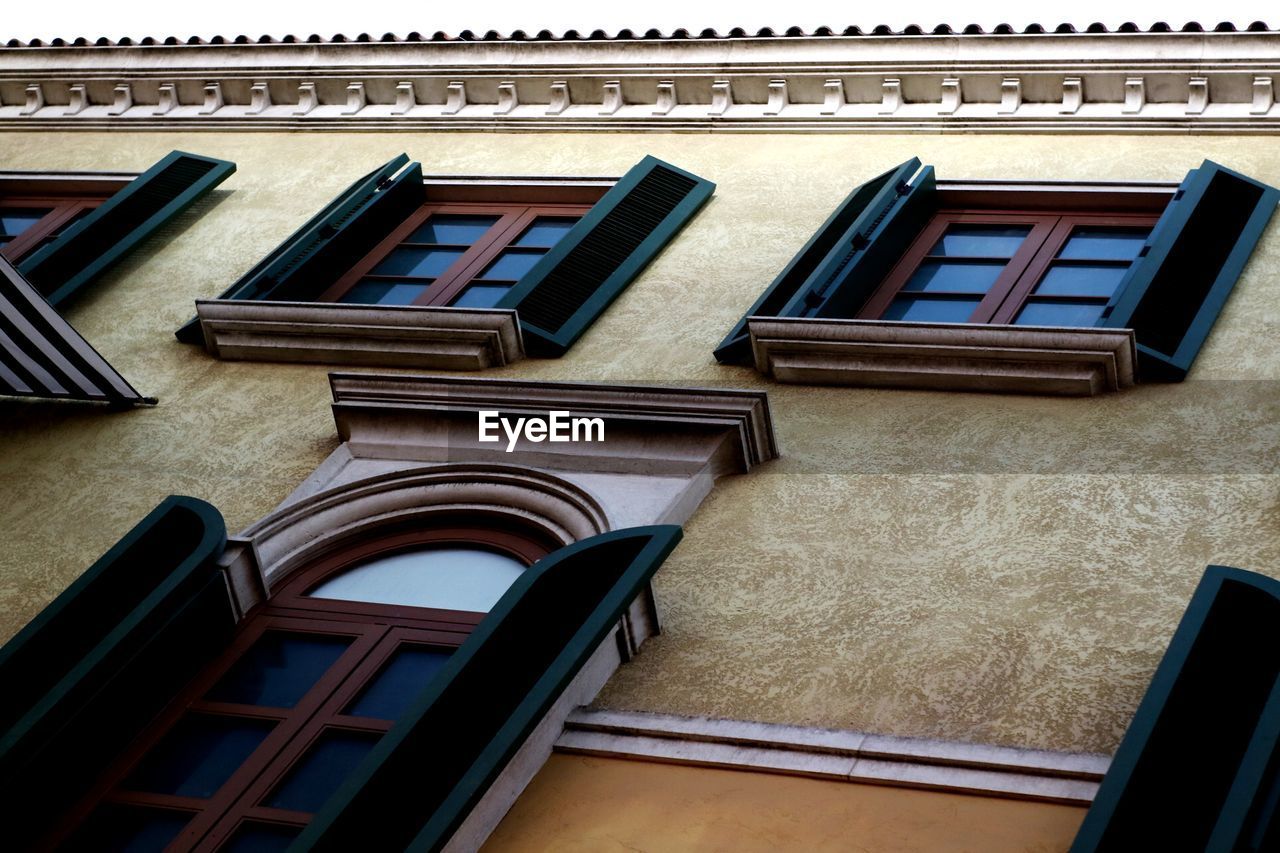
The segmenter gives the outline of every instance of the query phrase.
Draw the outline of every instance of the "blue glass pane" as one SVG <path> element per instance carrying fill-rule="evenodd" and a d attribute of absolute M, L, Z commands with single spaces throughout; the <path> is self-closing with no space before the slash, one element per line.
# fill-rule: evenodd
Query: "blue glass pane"
<path fill-rule="evenodd" d="M 451 650 L 414 646 L 406 646 L 399 649 L 345 712 L 351 715 L 390 720 L 396 720 L 451 657 Z"/>
<path fill-rule="evenodd" d="M 181 720 L 149 751 L 123 785 L 128 790 L 203 798 L 211 797 L 240 766 L 268 735 L 274 724 L 268 721 L 245 718 L 190 715 Z"/>
<path fill-rule="evenodd" d="M 1030 226 L 966 225 L 950 225 L 929 253 L 935 255 L 967 257 L 1012 258 L 1030 231 Z"/>
<path fill-rule="evenodd" d="M 122 853 L 160 853 L 173 841 L 189 822 L 191 814 L 172 810 L 116 805 L 107 805 L 94 812 L 63 849 L 75 851 L 118 851 Z"/>
<path fill-rule="evenodd" d="M 1127 270 L 1126 266 L 1053 265 L 1035 289 L 1036 294 L 1049 295 L 1071 295 L 1111 297 Z"/>
<path fill-rule="evenodd" d="M 892 302 L 882 319 L 889 320 L 900 320 L 922 322 L 967 322 L 979 304 L 979 300 L 935 299 L 900 297 Z"/>
<path fill-rule="evenodd" d="M 292 708 L 350 644 L 350 639 L 270 631 L 263 634 L 205 696 L 210 700 L 283 708 Z"/>
<path fill-rule="evenodd" d="M 429 286 L 430 282 L 416 283 L 389 282 L 365 279 L 360 281 L 338 299 L 339 302 L 351 304 L 384 305 L 411 305 Z"/>
<path fill-rule="evenodd" d="M 372 274 L 379 275 L 413 276 L 418 277 L 437 277 L 463 256 L 463 250 L 453 249 L 430 249 L 401 247 L 394 250 L 373 268 Z"/>
<path fill-rule="evenodd" d="M 904 287 L 904 291 L 936 292 L 986 293 L 1004 270 L 1005 265 L 1001 263 L 955 263 L 935 261 L 928 261 L 921 264 L 913 274 Z"/>
<path fill-rule="evenodd" d="M 1149 229 L 1107 229 L 1077 228 L 1072 234 L 1060 252 L 1059 257 L 1071 259 L 1086 259 L 1101 260 L 1105 259 L 1130 260 L 1136 258 L 1146 238 L 1150 233 Z"/>
<path fill-rule="evenodd" d="M 301 828 L 281 825 L 255 822 L 245 822 L 238 827 L 228 842 L 218 849 L 218 853 L 283 853 L 301 832 Z"/>
<path fill-rule="evenodd" d="M 1032 302 L 1025 305 L 1014 322 L 1020 325 L 1031 325 L 1089 327 L 1094 326 L 1105 308 L 1105 303 L 1085 304 L 1048 302 Z"/>
<path fill-rule="evenodd" d="M 557 217 L 537 217 L 513 245 L 520 246 L 528 246 L 549 248 L 555 245 L 573 226 L 579 220 L 575 217 L 571 218 Z"/>
<path fill-rule="evenodd" d="M 12 237 L 18 236 L 37 222 L 50 211 L 46 209 L 24 209 L 10 208 L 8 209 L 0 209 L 0 234 Z"/>
<path fill-rule="evenodd" d="M 429 217 L 425 223 L 415 230 L 405 242 L 432 243 L 459 245 L 471 245 L 480 239 L 498 220 L 498 216 L 474 216 L 437 214 Z"/>
<path fill-rule="evenodd" d="M 481 277 L 488 279 L 503 279 L 517 281 L 521 278 L 534 266 L 544 253 L 539 250 L 515 250 L 510 248 L 503 251 L 486 269 Z"/>
<path fill-rule="evenodd" d="M 271 807 L 315 813 L 377 743 L 380 734 L 343 731 L 331 729 L 325 731 L 285 779 L 263 804 Z"/>
<path fill-rule="evenodd" d="M 514 285 L 506 284 L 495 284 L 473 283 L 466 288 L 451 304 L 456 307 L 493 308 L 510 289 Z"/>

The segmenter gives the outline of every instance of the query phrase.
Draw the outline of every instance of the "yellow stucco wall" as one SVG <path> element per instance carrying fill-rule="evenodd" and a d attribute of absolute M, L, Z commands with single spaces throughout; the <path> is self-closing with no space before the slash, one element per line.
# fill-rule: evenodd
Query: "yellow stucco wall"
<path fill-rule="evenodd" d="M 554 754 L 482 848 L 487 853 L 584 853 L 692 851 L 747 853 L 771 851 L 854 851 L 869 853 L 1054 853 L 1067 850 L 1083 818 L 1084 808 L 828 781 L 788 776 Z"/>
<path fill-rule="evenodd" d="M 1177 180 L 1206 157 L 1280 185 L 1280 149 L 1269 137 L 940 135 L 40 133 L 0 133 L 0 169 L 142 170 L 174 147 L 234 160 L 240 168 L 211 198 L 127 259 L 67 312 L 82 333 L 159 407 L 113 414 L 67 405 L 0 402 L 4 434 L 0 473 L 0 635 L 8 638 L 166 493 L 196 494 L 221 508 L 234 531 L 267 512 L 336 446 L 324 367 L 218 362 L 172 338 L 197 297 L 216 295 L 358 175 L 404 150 L 436 174 L 619 174 L 648 152 L 718 182 L 714 199 L 564 359 L 522 362 L 493 376 L 767 387 L 783 456 L 750 475 L 724 480 L 686 526 L 686 538 L 655 581 L 666 630 L 616 675 L 597 701 L 606 707 L 698 714 L 1070 750 L 1113 750 L 1204 566 L 1215 561 L 1280 575 L 1280 482 L 1276 469 L 1280 320 L 1280 221 L 1272 223 L 1187 383 L 1079 400 L 771 385 L 747 369 L 716 366 L 710 350 L 851 186 L 915 154 L 950 178 Z"/>

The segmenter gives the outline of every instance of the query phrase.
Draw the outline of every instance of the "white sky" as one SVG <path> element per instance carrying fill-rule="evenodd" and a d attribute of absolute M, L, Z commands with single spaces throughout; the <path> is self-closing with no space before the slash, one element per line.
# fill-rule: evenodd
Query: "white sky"
<path fill-rule="evenodd" d="M 800 26 L 808 31 L 824 25 L 838 29 L 855 24 L 866 29 L 881 23 L 892 26 L 978 23 L 986 27 L 1005 21 L 1019 28 L 1031 22 L 1051 25 L 1066 21 L 1079 25 L 1100 21 L 1112 27 L 1131 20 L 1143 27 L 1160 20 L 1178 26 L 1192 19 L 1208 25 L 1226 19 L 1243 26 L 1258 19 L 1280 29 L 1280 0 L 983 0 L 969 4 L 946 0 L 914 0 L 856 5 L 846 0 L 787 0 L 783 3 L 722 0 L 613 0 L 494 0 L 454 2 L 447 0 L 358 0 L 352 4 L 323 0 L 219 0 L 200 2 L 165 0 L 63 0 L 28 3 L 10 0 L 0 20 L 0 39 L 148 36 L 239 35 L 371 34 L 495 29 L 505 33 L 512 30 L 621 29 L 716 29 Z"/>

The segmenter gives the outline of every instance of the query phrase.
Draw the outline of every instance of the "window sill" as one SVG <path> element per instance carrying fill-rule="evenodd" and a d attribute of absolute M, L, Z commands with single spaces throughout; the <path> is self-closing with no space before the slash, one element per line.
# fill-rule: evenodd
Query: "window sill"
<path fill-rule="evenodd" d="M 335 303 L 305 303 L 238 300 L 197 300 L 197 315 L 206 350 L 219 359 L 299 362 L 456 370 L 476 370 L 509 364 L 525 357 L 522 339 L 515 310 L 412 306 L 372 306 Z"/>
<path fill-rule="evenodd" d="M 1136 346 L 1132 329 L 1034 327 L 1028 326 L 921 323 L 889 321 L 751 317 L 748 326 L 755 366 L 761 373 L 786 383 L 1087 396 L 1129 387 L 1135 383 Z"/>

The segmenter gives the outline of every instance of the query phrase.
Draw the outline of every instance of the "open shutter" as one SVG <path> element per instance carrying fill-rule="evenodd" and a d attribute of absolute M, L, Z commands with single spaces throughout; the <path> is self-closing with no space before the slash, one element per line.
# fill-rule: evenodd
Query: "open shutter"
<path fill-rule="evenodd" d="M 889 215 L 899 197 L 897 187 L 907 188 L 910 177 L 920 168 L 920 160 L 913 158 L 855 188 L 841 203 L 786 266 L 720 344 L 714 354 L 721 363 L 749 363 L 752 359 L 747 326 L 748 318 L 754 316 L 803 316 L 795 313 L 805 303 L 797 298 L 809 292 L 817 281 L 836 266 L 844 250 L 837 251 L 838 246 L 847 248 L 854 236 L 871 230 L 871 225 Z"/>
<path fill-rule="evenodd" d="M 1255 851 L 1280 849 L 1280 747 L 1280 581 L 1238 569 L 1211 565 L 1200 582 L 1107 773 L 1071 849 L 1075 853 L 1146 850 Z"/>
<path fill-rule="evenodd" d="M 340 274 L 369 252 L 426 199 L 420 163 L 410 163 L 407 155 L 401 154 L 358 180 L 275 249 L 219 297 L 223 299 L 310 301 Z M 199 322 L 194 318 L 177 331 L 176 336 L 185 343 L 203 343 Z"/>
<path fill-rule="evenodd" d="M 508 293 L 495 307 L 517 309 L 527 350 L 535 355 L 561 356 L 662 249 L 710 197 L 716 185 L 648 155 L 621 179 Z"/>
<path fill-rule="evenodd" d="M 120 404 L 151 403 L 155 401 L 143 397 L 63 319 L 7 259 L 0 257 L 0 395 L 69 399 Z"/>
<path fill-rule="evenodd" d="M 1280 191 L 1207 160 L 1187 176 L 1126 275 L 1099 326 L 1134 329 L 1142 377 L 1149 380 L 1183 380 L 1280 200 Z"/>
<path fill-rule="evenodd" d="M 635 527 L 603 534 L 563 548 L 541 560 L 520 577 L 395 726 L 323 808 L 291 848 L 297 850 L 438 850 L 445 844 L 610 631 L 681 538 L 678 526 Z"/>
<path fill-rule="evenodd" d="M 232 174 L 236 170 L 235 163 L 174 150 L 48 244 L 20 263 L 19 270 L 55 306 L 60 305 L 142 241 Z"/>
<path fill-rule="evenodd" d="M 49 827 L 57 813 L 66 808 L 176 692 L 192 672 L 226 643 L 236 622 L 226 583 L 215 562 L 225 546 L 225 526 L 217 509 L 192 497 L 172 496 L 166 499 L 0 650 L 0 793 L 11 819 L 6 822 L 7 842 L 16 849 Z"/>

